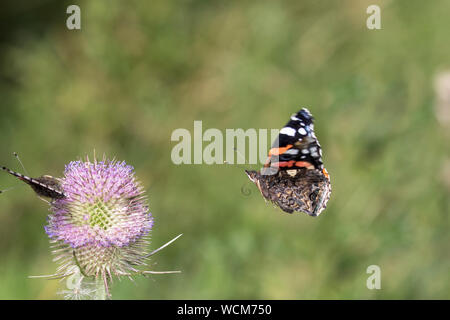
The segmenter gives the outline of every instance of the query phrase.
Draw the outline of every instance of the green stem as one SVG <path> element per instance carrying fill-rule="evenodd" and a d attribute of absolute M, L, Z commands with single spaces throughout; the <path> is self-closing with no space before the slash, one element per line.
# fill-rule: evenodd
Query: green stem
<path fill-rule="evenodd" d="M 94 299 L 97 300 L 105 300 L 107 299 L 105 286 L 103 282 L 103 278 L 101 276 L 97 276 L 96 278 L 95 276 L 95 294 Z"/>

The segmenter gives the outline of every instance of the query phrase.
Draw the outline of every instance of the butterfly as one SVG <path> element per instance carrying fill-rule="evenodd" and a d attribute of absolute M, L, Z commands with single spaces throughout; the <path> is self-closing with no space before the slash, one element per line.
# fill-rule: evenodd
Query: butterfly
<path fill-rule="evenodd" d="M 59 179 L 53 177 L 48 175 L 44 175 L 37 178 L 31 178 L 27 176 L 21 174 L 7 168 L 3 166 L 1 169 L 16 177 L 31 186 L 31 187 L 38 196 L 49 198 L 53 200 L 61 199 L 65 198 L 65 194 L 63 193 Z"/>
<path fill-rule="evenodd" d="M 325 209 L 331 194 L 331 188 L 330 177 L 323 165 L 321 147 L 314 132 L 313 117 L 307 108 L 303 108 L 298 112 L 292 115 L 289 121 L 280 131 L 279 135 L 270 149 L 268 158 L 261 171 L 244 170 L 248 177 L 258 188 L 264 198 L 273 203 L 288 213 L 303 212 L 311 216 L 318 216 Z"/>

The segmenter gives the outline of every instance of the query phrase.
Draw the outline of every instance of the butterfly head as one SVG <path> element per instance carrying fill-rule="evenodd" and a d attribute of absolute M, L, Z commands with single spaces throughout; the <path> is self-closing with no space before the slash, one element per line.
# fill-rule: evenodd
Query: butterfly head
<path fill-rule="evenodd" d="M 249 170 L 245 170 L 246 173 L 249 178 L 252 182 L 256 183 L 259 173 L 257 171 Z"/>
<path fill-rule="evenodd" d="M 263 197 L 267 197 L 267 196 L 261 187 L 261 173 L 257 171 L 249 170 L 245 170 L 246 173 L 249 179 L 256 185 L 263 196 Z"/>
<path fill-rule="evenodd" d="M 250 180 L 251 181 L 257 185 L 260 190 L 261 190 L 259 182 L 260 178 L 260 173 L 256 171 L 250 170 L 245 170 L 245 172 Z"/>

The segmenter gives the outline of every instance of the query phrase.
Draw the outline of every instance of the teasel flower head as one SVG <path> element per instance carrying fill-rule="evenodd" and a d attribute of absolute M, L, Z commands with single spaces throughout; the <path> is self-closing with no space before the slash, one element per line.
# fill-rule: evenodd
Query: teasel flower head
<path fill-rule="evenodd" d="M 75 288 L 80 292 L 80 283 L 94 281 L 101 284 L 107 296 L 110 296 L 109 285 L 115 277 L 127 276 L 131 278 L 135 274 L 168 273 L 174 273 L 178 271 L 169 271 L 161 272 L 140 270 L 138 266 L 146 266 L 150 256 L 158 250 L 148 252 L 150 232 L 153 226 L 154 221 L 149 209 L 146 196 L 143 188 L 135 176 L 133 168 L 124 162 L 111 161 L 107 160 L 90 162 L 87 157 L 86 161 L 72 161 L 65 168 L 64 177 L 59 179 L 60 188 L 64 196 L 50 201 L 51 210 L 45 230 L 51 240 L 55 259 L 59 264 L 57 272 L 52 278 L 61 278 L 77 276 L 79 283 Z"/>

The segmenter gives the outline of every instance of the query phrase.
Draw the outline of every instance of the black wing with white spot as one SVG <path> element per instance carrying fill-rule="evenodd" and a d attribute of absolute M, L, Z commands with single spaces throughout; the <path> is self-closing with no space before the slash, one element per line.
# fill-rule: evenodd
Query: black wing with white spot
<path fill-rule="evenodd" d="M 279 168 L 288 170 L 303 167 L 312 167 L 323 170 L 322 153 L 321 148 L 318 140 L 314 132 L 313 118 L 308 109 L 304 108 L 292 115 L 288 123 L 280 130 L 280 134 L 274 143 L 269 154 L 269 159 L 265 166 L 278 166 Z"/>

